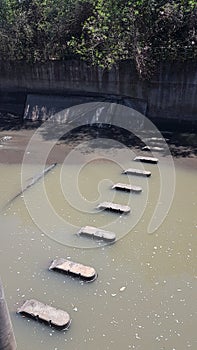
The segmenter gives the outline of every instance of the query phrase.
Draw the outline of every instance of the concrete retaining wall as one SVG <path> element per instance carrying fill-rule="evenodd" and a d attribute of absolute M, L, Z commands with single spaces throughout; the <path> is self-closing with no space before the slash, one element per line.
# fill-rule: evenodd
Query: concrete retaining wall
<path fill-rule="evenodd" d="M 158 119 L 178 122 L 186 122 L 197 123 L 197 66 L 195 62 L 177 63 L 165 63 L 160 66 L 150 82 L 141 81 L 136 72 L 132 61 L 127 61 L 122 63 L 117 67 L 108 72 L 95 67 L 90 67 L 83 62 L 76 60 L 70 60 L 63 62 L 52 61 L 44 64 L 34 64 L 30 65 L 22 62 L 18 63 L 0 62 L 0 110 L 22 115 L 27 94 L 33 93 L 65 95 L 71 93 L 84 95 L 106 95 L 110 94 L 140 99 L 147 102 L 147 116 L 156 121 Z"/>

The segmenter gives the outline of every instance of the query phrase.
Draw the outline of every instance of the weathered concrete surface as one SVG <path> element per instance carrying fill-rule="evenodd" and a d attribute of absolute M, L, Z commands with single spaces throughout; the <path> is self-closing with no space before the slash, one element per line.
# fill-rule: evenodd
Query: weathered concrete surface
<path fill-rule="evenodd" d="M 169 139 L 164 138 L 152 137 L 150 138 L 148 138 L 143 141 L 147 141 L 146 142 L 151 144 L 153 143 L 156 143 L 163 144 L 169 141 Z"/>
<path fill-rule="evenodd" d="M 192 127 L 192 123 L 197 122 L 197 67 L 195 62 L 178 63 L 176 62 L 161 64 L 157 72 L 152 78 L 150 82 L 140 80 L 136 72 L 132 61 L 127 61 L 120 63 L 118 67 L 114 68 L 108 72 L 96 67 L 90 67 L 86 63 L 75 60 L 70 60 L 63 62 L 54 61 L 43 64 L 40 63 L 31 65 L 23 62 L 18 63 L 0 62 L 0 110 L 16 113 L 23 114 L 24 107 L 27 94 L 31 93 L 65 95 L 68 93 L 82 93 L 83 96 L 90 94 L 94 94 L 102 95 L 101 99 L 111 94 L 116 95 L 119 102 L 127 105 L 131 105 L 127 97 L 134 99 L 140 99 L 147 104 L 147 116 L 156 122 L 158 120 L 166 120 L 177 125 L 177 121 L 189 122 Z M 108 96 L 108 101 L 110 100 L 110 96 Z"/>
<path fill-rule="evenodd" d="M 166 149 L 164 147 L 150 146 L 146 146 L 141 149 L 144 151 L 151 151 L 158 152 L 162 152 Z"/>
<path fill-rule="evenodd" d="M 32 299 L 31 300 L 27 300 L 17 311 L 17 313 L 19 313 L 23 315 L 27 315 L 41 321 L 47 322 L 50 325 L 61 328 L 68 328 L 70 324 L 71 320 L 69 314 L 65 311 L 52 307 L 49 305 L 44 304 L 36 300 Z"/>
<path fill-rule="evenodd" d="M 138 169 L 129 168 L 129 169 L 124 170 L 123 174 L 132 175 L 147 177 L 150 177 L 151 176 L 151 172 L 150 171 L 146 171 Z"/>
<path fill-rule="evenodd" d="M 108 231 L 102 230 L 102 229 L 91 226 L 87 226 L 83 227 L 79 230 L 78 235 L 82 236 L 86 236 L 90 238 L 100 239 L 106 241 L 110 242 L 114 242 L 116 238 L 116 237 L 115 233 Z"/>
<path fill-rule="evenodd" d="M 104 202 L 100 203 L 97 207 L 97 209 L 105 210 L 109 211 L 113 211 L 114 212 L 127 214 L 128 213 L 132 210 L 131 209 L 129 206 L 123 205 L 118 204 L 110 202 Z"/>
<path fill-rule="evenodd" d="M 97 275 L 96 270 L 92 267 L 88 266 L 62 258 L 57 258 L 59 259 L 55 259 L 51 264 L 49 268 L 49 270 L 56 270 L 62 272 L 79 277 L 83 278 L 83 279 L 91 281 L 95 279 Z"/>
<path fill-rule="evenodd" d="M 15 339 L 11 322 L 5 298 L 2 283 L 0 278 L 0 350 L 16 350 L 17 347 Z"/>
<path fill-rule="evenodd" d="M 138 156 L 134 158 L 134 161 L 137 161 L 147 163 L 157 164 L 158 163 L 158 159 L 153 157 L 146 157 L 142 156 Z"/>
<path fill-rule="evenodd" d="M 141 187 L 128 184 L 121 183 L 117 183 L 113 185 L 112 188 L 113 189 L 127 192 L 131 192 L 138 193 L 142 192 L 142 188 Z"/>
<path fill-rule="evenodd" d="M 97 94 L 83 93 L 79 94 L 75 93 L 70 93 L 66 96 L 54 95 L 50 95 L 28 94 L 27 96 L 24 114 L 24 119 L 28 119 L 34 121 L 40 120 L 44 121 L 53 116 L 58 112 L 62 111 L 75 105 L 78 105 L 90 102 L 98 103 L 99 102 L 107 102 L 120 104 L 127 105 L 144 115 L 146 114 L 147 103 L 140 99 L 128 98 L 121 97 L 117 95 Z M 108 122 L 112 122 L 109 119 Z"/>

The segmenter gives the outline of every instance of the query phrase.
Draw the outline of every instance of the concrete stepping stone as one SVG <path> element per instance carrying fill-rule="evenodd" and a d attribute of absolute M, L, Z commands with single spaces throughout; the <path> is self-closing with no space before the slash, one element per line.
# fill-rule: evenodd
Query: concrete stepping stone
<path fill-rule="evenodd" d="M 17 310 L 17 313 L 34 318 L 36 320 L 45 322 L 49 325 L 59 328 L 63 329 L 67 329 L 70 325 L 71 321 L 69 314 L 65 311 L 58 309 L 55 308 L 51 306 L 38 301 L 34 299 L 31 299 L 31 300 L 24 301 L 26 302 Z"/>
<path fill-rule="evenodd" d="M 162 152 L 166 149 L 162 147 L 150 146 L 145 146 L 141 149 L 144 151 L 149 151 L 158 152 Z"/>
<path fill-rule="evenodd" d="M 115 212 L 119 213 L 123 213 L 126 214 L 130 212 L 131 210 L 132 209 L 128 206 L 118 204 L 110 202 L 102 202 L 104 203 L 100 203 L 97 207 L 97 209 L 101 209 Z"/>
<path fill-rule="evenodd" d="M 153 143 L 156 142 L 162 144 L 160 143 L 165 143 L 169 141 L 170 140 L 166 138 L 154 137 L 149 137 L 151 138 L 146 138 L 145 141 L 148 142 L 152 143 L 153 141 Z"/>
<path fill-rule="evenodd" d="M 116 236 L 115 233 L 108 231 L 102 230 L 102 229 L 91 226 L 84 226 L 86 227 L 82 227 L 78 233 L 81 236 L 85 236 L 89 238 L 93 238 L 101 240 L 110 242 L 114 242 L 116 240 Z"/>
<path fill-rule="evenodd" d="M 123 172 L 123 174 L 132 175 L 147 177 L 150 177 L 151 176 L 151 172 L 149 171 L 142 170 L 138 169 L 131 168 L 127 169 Z"/>
<path fill-rule="evenodd" d="M 120 191 L 131 192 L 138 193 L 142 192 L 142 188 L 141 187 L 128 184 L 120 183 L 116 183 L 118 184 L 114 184 L 112 187 L 112 189 L 118 190 Z"/>
<path fill-rule="evenodd" d="M 158 159 L 156 158 L 150 157 L 138 156 L 134 158 L 134 161 L 137 161 L 147 163 L 157 164 L 158 163 Z"/>
<path fill-rule="evenodd" d="M 62 258 L 54 259 L 49 268 L 49 270 L 52 270 L 62 272 L 75 277 L 79 277 L 83 279 L 88 281 L 92 281 L 96 279 L 97 275 L 97 273 L 93 267 L 88 266 Z"/>

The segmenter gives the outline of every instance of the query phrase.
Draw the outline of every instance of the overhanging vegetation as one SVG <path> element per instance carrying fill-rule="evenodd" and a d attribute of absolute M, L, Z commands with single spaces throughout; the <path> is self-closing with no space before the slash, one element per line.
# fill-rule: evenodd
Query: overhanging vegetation
<path fill-rule="evenodd" d="M 168 59 L 173 60 L 180 60 L 197 59 L 197 6 L 195 0 L 66 0 L 0 0 L 0 60 L 24 60 L 28 62 L 55 60 L 64 60 L 73 56 L 78 57 L 93 65 L 98 65 L 104 68 L 109 68 L 120 61 L 127 59 L 133 59 L 137 70 L 140 76 L 146 79 L 150 78 L 158 62 Z"/>

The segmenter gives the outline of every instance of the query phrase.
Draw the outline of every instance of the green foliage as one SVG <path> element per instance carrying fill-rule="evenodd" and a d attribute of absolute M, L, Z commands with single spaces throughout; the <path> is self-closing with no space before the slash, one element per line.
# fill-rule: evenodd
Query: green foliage
<path fill-rule="evenodd" d="M 109 67 L 123 59 L 134 59 L 138 72 L 142 78 L 149 78 L 157 65 L 157 62 L 167 58 L 174 59 L 180 59 L 195 58 L 197 54 L 196 44 L 197 40 L 196 5 L 196 1 L 174 0 L 176 1 L 156 0 L 110 0 L 106 1 L 102 0 L 97 0 L 94 7 L 93 15 L 84 23 L 82 35 L 79 39 L 73 38 L 71 45 L 80 56 L 94 64 L 98 64 L 103 67 Z"/>
<path fill-rule="evenodd" d="M 104 68 L 109 68 L 121 61 L 127 59 L 133 59 L 140 76 L 145 79 L 150 78 L 158 62 L 164 59 L 184 60 L 190 58 L 195 59 L 197 55 L 197 7 L 196 0 L 0 0 L 0 58 L 6 60 L 25 60 L 31 62 L 55 59 L 63 60 L 75 55 L 91 64 L 100 66 Z"/>
<path fill-rule="evenodd" d="M 110 0 L 107 1 L 103 0 L 98 0 L 95 5 L 92 16 L 91 16 L 84 22 L 82 34 L 80 38 L 73 37 L 70 46 L 81 56 L 85 58 L 85 60 L 94 64 L 98 64 L 102 67 L 110 67 L 118 61 L 127 57 L 126 52 L 127 50 L 125 45 L 127 32 L 127 22 L 126 18 L 121 16 L 124 14 L 124 8 L 118 1 Z"/>
<path fill-rule="evenodd" d="M 79 0 L 0 0 L 2 5 L 2 12 L 0 6 L 0 13 L 5 20 L 0 21 L 0 51 L 1 59 L 20 60 L 25 60 L 31 62 L 40 61 L 44 61 L 52 59 L 62 59 L 66 56 L 72 53 L 68 48 L 68 42 L 73 36 L 77 37 L 81 35 L 83 23 L 91 13 L 92 5 L 92 0 L 89 1 Z"/>

